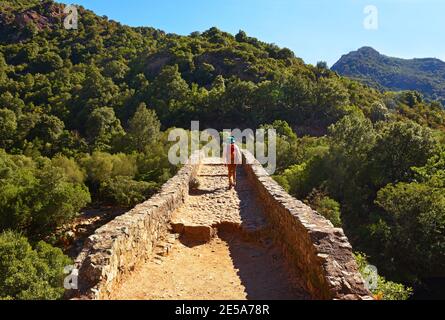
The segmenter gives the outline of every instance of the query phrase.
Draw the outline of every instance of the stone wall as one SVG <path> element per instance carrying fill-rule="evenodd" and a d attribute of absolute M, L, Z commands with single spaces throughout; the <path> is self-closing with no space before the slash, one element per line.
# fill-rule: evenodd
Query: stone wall
<path fill-rule="evenodd" d="M 196 176 L 200 166 L 190 164 L 183 167 L 178 174 L 166 183 L 159 193 L 144 203 L 137 206 L 132 210 L 100 228 L 91 236 L 87 240 L 83 250 L 74 263 L 79 271 L 78 280 L 78 291 L 67 293 L 72 297 L 84 299 L 107 299 L 123 276 L 150 257 L 158 242 L 167 232 L 172 213 L 179 207 L 183 205 L 189 192 L 189 181 Z"/>
<path fill-rule="evenodd" d="M 269 220 L 272 225 L 272 234 L 276 243 L 281 246 L 284 254 L 290 263 L 306 282 L 305 287 L 314 299 L 371 299 L 371 293 L 365 288 L 363 279 L 358 270 L 356 262 L 352 254 L 352 248 L 342 229 L 336 228 L 326 219 L 301 202 L 291 196 L 271 178 L 259 163 L 248 153 L 244 153 L 245 160 L 253 165 L 245 165 L 245 169 L 251 184 L 256 190 L 263 204 Z"/>
<path fill-rule="evenodd" d="M 245 170 L 251 185 L 257 193 L 272 226 L 271 232 L 276 244 L 281 246 L 284 254 L 291 265 L 305 280 L 305 289 L 316 299 L 371 299 L 371 293 L 365 288 L 363 279 L 357 269 L 357 265 L 352 254 L 352 248 L 342 229 L 334 228 L 330 222 L 307 206 L 286 193 L 267 173 L 259 163 L 249 154 L 245 153 L 245 157 L 251 165 L 245 165 Z M 78 282 L 79 290 L 70 292 L 68 297 L 91 299 L 108 299 L 123 277 L 148 259 L 161 238 L 167 233 L 173 212 L 184 204 L 189 192 L 189 181 L 197 175 L 200 165 L 189 164 L 183 167 L 178 174 L 166 183 L 158 194 L 142 204 L 97 230 L 85 243 L 84 249 L 75 261 L 76 267 L 79 271 Z"/>

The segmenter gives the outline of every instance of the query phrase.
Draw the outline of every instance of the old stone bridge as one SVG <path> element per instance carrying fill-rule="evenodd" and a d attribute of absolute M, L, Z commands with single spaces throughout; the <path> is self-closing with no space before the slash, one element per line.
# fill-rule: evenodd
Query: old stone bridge
<path fill-rule="evenodd" d="M 238 186 L 230 191 L 227 187 L 226 170 L 220 159 L 202 159 L 198 164 L 185 165 L 179 173 L 164 185 L 160 193 L 99 229 L 86 241 L 85 246 L 75 262 L 79 271 L 79 288 L 75 296 L 82 299 L 126 299 L 169 300 L 181 299 L 206 300 L 246 299 L 265 300 L 284 299 L 288 300 L 305 299 L 371 299 L 371 295 L 365 286 L 352 254 L 352 249 L 342 229 L 334 228 L 330 222 L 285 192 L 265 171 L 262 166 L 246 153 L 252 164 L 238 167 Z M 189 182 L 196 177 L 201 183 L 197 190 L 190 190 Z"/>

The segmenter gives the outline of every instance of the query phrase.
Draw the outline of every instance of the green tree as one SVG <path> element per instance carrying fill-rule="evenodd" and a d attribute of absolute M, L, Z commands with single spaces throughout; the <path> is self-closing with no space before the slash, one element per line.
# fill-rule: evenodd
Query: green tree
<path fill-rule="evenodd" d="M 94 111 L 103 108 L 117 108 L 120 102 L 120 98 L 125 96 L 124 92 L 120 90 L 118 86 L 109 78 L 103 76 L 99 69 L 95 66 L 92 66 L 80 73 L 81 78 L 78 85 L 81 89 L 80 91 L 75 90 L 75 99 L 71 102 L 74 107 L 72 112 L 76 117 L 76 121 L 72 121 L 76 127 L 84 129 L 85 127 L 85 123 Z"/>
<path fill-rule="evenodd" d="M 376 136 L 372 123 L 362 115 L 351 115 L 343 118 L 337 123 L 329 128 L 329 135 L 332 141 L 333 148 L 337 153 L 341 153 L 345 158 L 352 159 L 362 162 L 366 159 L 368 153 L 375 144 Z"/>
<path fill-rule="evenodd" d="M 392 272 L 398 274 L 401 279 L 412 283 L 417 280 L 443 274 L 443 267 L 445 263 L 445 194 L 442 189 L 437 189 L 424 184 L 414 183 L 400 183 L 396 185 L 389 185 L 378 192 L 376 203 L 388 214 L 388 223 L 391 227 L 391 236 L 388 242 L 383 245 L 386 249 L 385 256 L 392 268 L 397 267 Z"/>
<path fill-rule="evenodd" d="M 56 156 L 51 160 L 53 166 L 62 169 L 66 177 L 68 182 L 76 184 L 81 184 L 85 181 L 86 175 L 84 171 L 80 167 L 74 159 L 66 157 L 60 154 Z"/>
<path fill-rule="evenodd" d="M 21 231 L 34 238 L 47 235 L 76 216 L 79 211 L 90 201 L 90 194 L 84 185 L 71 183 L 61 168 L 53 167 L 48 159 L 40 158 L 37 163 L 28 157 L 8 155 L 0 149 L 0 230 L 11 229 Z"/>
<path fill-rule="evenodd" d="M 130 69 L 125 62 L 117 60 L 118 61 L 112 61 L 109 63 L 107 63 L 104 69 L 104 75 L 108 77 L 116 80 L 120 80 L 124 79 L 126 74 L 127 74 Z"/>
<path fill-rule="evenodd" d="M 70 259 L 64 255 L 60 249 L 54 248 L 43 242 L 39 242 L 34 249 L 31 246 L 26 238 L 17 233 L 7 231 L 0 234 L 0 300 L 5 299 L 30 300 L 54 300 L 61 299 L 65 291 L 63 286 L 64 274 L 64 267 L 71 264 Z"/>
<path fill-rule="evenodd" d="M 203 85 L 207 85 L 212 83 L 215 77 L 215 67 L 212 65 L 208 63 L 204 63 L 200 65 L 199 65 L 195 72 L 195 77 L 198 84 Z"/>
<path fill-rule="evenodd" d="M 38 73 L 48 73 L 54 71 L 63 67 L 63 61 L 60 56 L 56 53 L 52 52 L 45 52 L 47 53 L 37 55 L 37 56 L 32 62 L 32 71 Z"/>
<path fill-rule="evenodd" d="M 242 42 L 246 42 L 248 41 L 248 37 L 246 33 L 247 32 L 245 32 L 241 30 L 236 34 L 235 39 L 237 40 L 235 41 Z"/>
<path fill-rule="evenodd" d="M 328 68 L 327 62 L 323 61 L 318 61 L 316 65 L 316 72 L 317 78 L 326 77 L 328 77 L 330 73 L 329 66 Z"/>
<path fill-rule="evenodd" d="M 376 133 L 370 120 L 361 115 L 351 115 L 343 118 L 337 123 L 329 128 L 329 135 L 331 148 L 327 159 L 329 168 L 326 185 L 330 194 L 344 205 L 345 211 L 344 219 L 347 223 L 351 222 L 349 213 L 355 215 L 363 210 L 362 206 L 367 202 L 373 191 L 368 186 L 368 179 L 367 167 L 370 150 L 374 148 L 376 137 Z"/>
<path fill-rule="evenodd" d="M 266 129 L 264 130 L 272 129 L 276 130 L 277 136 L 277 171 L 281 172 L 285 169 L 297 163 L 300 154 L 299 149 L 299 145 L 297 137 L 295 133 L 286 121 L 277 120 L 271 125 L 262 126 L 261 128 Z"/>
<path fill-rule="evenodd" d="M 94 146 L 95 150 L 103 151 L 107 151 L 112 149 L 113 141 L 117 141 L 115 139 L 121 138 L 124 134 L 124 131 L 121 125 L 120 121 L 116 116 L 113 109 L 106 107 L 96 109 L 90 114 L 86 126 L 86 130 L 87 136 L 89 140 Z"/>
<path fill-rule="evenodd" d="M 316 109 L 312 113 L 312 120 L 314 124 L 327 125 L 334 123 L 346 115 L 345 109 L 348 105 L 350 96 L 348 91 L 339 80 L 327 78 L 321 78 L 316 91 Z"/>
<path fill-rule="evenodd" d="M 428 160 L 427 164 L 423 167 L 417 167 L 411 168 L 415 173 L 415 178 L 421 182 L 429 185 L 436 188 L 445 188 L 445 151 L 441 151 Z"/>
<path fill-rule="evenodd" d="M 20 98 L 11 94 L 8 90 L 0 95 L 0 107 L 8 109 L 14 111 L 16 115 L 20 113 L 25 107 L 25 105 L 24 101 Z"/>
<path fill-rule="evenodd" d="M 335 227 L 341 228 L 342 225 L 340 205 L 336 200 L 332 199 L 320 192 L 314 190 L 309 197 L 309 202 L 314 209 L 320 214 L 330 221 Z"/>
<path fill-rule="evenodd" d="M 371 171 L 371 175 L 374 185 L 380 188 L 390 183 L 408 181 L 413 178 L 413 172 L 410 167 L 420 167 L 424 165 L 436 150 L 436 143 L 432 135 L 431 130 L 412 122 L 394 122 L 384 126 L 377 139 L 376 144 L 370 153 Z"/>
<path fill-rule="evenodd" d="M 159 138 L 161 125 L 156 115 L 155 111 L 147 109 L 146 105 L 142 103 L 138 108 L 132 119 L 130 119 L 128 131 L 127 136 L 129 142 L 130 150 L 134 151 L 143 152 L 148 145 L 155 143 L 157 143 Z"/>
<path fill-rule="evenodd" d="M 390 116 L 390 112 L 389 111 L 384 104 L 380 103 L 381 102 L 377 102 L 372 104 L 371 109 L 370 120 L 374 123 L 381 121 L 386 121 L 388 120 Z"/>
<path fill-rule="evenodd" d="M 287 48 L 284 48 L 280 50 L 279 51 L 276 58 L 285 60 L 286 59 L 290 59 L 295 58 L 295 55 L 293 51 Z"/>
<path fill-rule="evenodd" d="M 411 107 L 413 107 L 417 104 L 422 102 L 424 100 L 423 99 L 420 93 L 416 91 L 408 91 L 401 93 L 399 98 L 401 102 Z"/>
<path fill-rule="evenodd" d="M 116 176 L 101 183 L 100 192 L 103 199 L 113 204 L 128 207 L 134 206 L 140 203 L 142 203 L 159 190 L 158 184 L 154 182 L 136 181 L 128 177 L 120 176 Z"/>
<path fill-rule="evenodd" d="M 7 148 L 12 145 L 15 132 L 17 128 L 17 123 L 15 114 L 13 111 L 6 109 L 0 109 L 0 148 Z"/>
<path fill-rule="evenodd" d="M 172 124 L 168 117 L 175 114 L 181 107 L 184 102 L 188 101 L 189 87 L 186 81 L 182 78 L 177 65 L 172 66 L 165 66 L 161 72 L 151 84 L 149 89 L 150 95 L 154 99 L 153 103 L 155 107 L 156 112 L 164 123 L 168 125 Z"/>
<path fill-rule="evenodd" d="M 44 142 L 52 145 L 56 143 L 59 138 L 62 134 L 64 129 L 64 122 L 58 118 L 54 116 L 42 115 L 37 122 L 27 137 L 31 140 L 38 138 Z"/>
<path fill-rule="evenodd" d="M 106 153 L 96 151 L 80 160 L 81 165 L 87 173 L 88 179 L 91 183 L 97 185 L 111 178 L 122 176 L 133 178 L 137 173 L 136 158 L 130 155 L 120 154 L 113 155 Z"/>
<path fill-rule="evenodd" d="M 402 284 L 397 283 L 388 281 L 382 276 L 378 275 L 377 283 L 377 287 L 371 290 L 373 294 L 375 299 L 382 300 L 396 300 L 394 301 L 408 300 L 411 296 L 413 292 L 413 289 L 409 287 L 406 287 Z M 369 264 L 367 260 L 368 258 L 365 254 L 361 253 L 355 253 L 354 255 L 358 265 L 359 270 L 364 278 L 369 276 L 366 269 Z"/>

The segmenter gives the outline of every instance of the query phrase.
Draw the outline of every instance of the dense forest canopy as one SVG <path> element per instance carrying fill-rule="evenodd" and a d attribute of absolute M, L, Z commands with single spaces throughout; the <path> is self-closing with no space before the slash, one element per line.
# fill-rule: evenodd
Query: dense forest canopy
<path fill-rule="evenodd" d="M 322 62 L 314 66 L 306 64 L 290 50 L 262 42 L 241 31 L 234 36 L 214 28 L 181 36 L 146 27 L 134 28 L 126 26 L 79 7 L 79 30 L 63 29 L 63 6 L 52 1 L 24 1 L 1 1 L 0 6 L 0 182 L 0 268 L 6 275 L 0 281 L 0 299 L 29 297 L 29 289 L 22 283 L 14 289 L 4 284 L 21 280 L 14 277 L 14 263 L 2 260 L 2 253 L 9 253 L 8 239 L 13 239 L 17 250 L 23 250 L 28 263 L 46 263 L 44 254 L 40 259 L 29 259 L 48 249 L 40 240 L 57 244 L 56 231 L 90 203 L 105 203 L 129 207 L 144 200 L 159 189 L 177 170 L 167 162 L 167 131 L 173 127 L 190 128 L 190 120 L 200 120 L 202 128 L 254 128 L 273 125 L 278 131 L 278 171 L 275 177 L 291 194 L 303 199 L 338 226 L 344 228 L 354 247 L 365 253 L 387 278 L 413 285 L 425 278 L 445 275 L 445 224 L 444 171 L 445 113 L 439 102 L 426 102 L 418 92 L 380 92 L 356 81 L 339 76 Z M 406 298 L 406 290 L 383 281 L 388 298 Z M 57 292 L 47 282 L 34 297 L 54 296 Z M 64 261 L 62 253 L 55 250 L 53 260 Z M 47 259 L 48 269 L 59 265 Z"/>

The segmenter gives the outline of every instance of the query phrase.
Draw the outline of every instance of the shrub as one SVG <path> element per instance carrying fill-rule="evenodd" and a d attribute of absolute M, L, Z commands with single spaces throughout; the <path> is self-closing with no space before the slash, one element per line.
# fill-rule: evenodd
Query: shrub
<path fill-rule="evenodd" d="M 23 300 L 54 300 L 62 298 L 64 293 L 63 280 L 65 276 L 63 271 L 64 267 L 71 264 L 70 259 L 63 254 L 61 250 L 43 242 L 39 242 L 33 249 L 27 239 L 19 234 L 11 231 L 0 234 L 0 300 L 10 300 L 14 299 Z"/>
<path fill-rule="evenodd" d="M 378 275 L 377 288 L 371 289 L 372 295 L 373 293 L 375 299 L 380 300 L 408 300 L 413 293 L 413 289 L 409 287 L 406 287 L 402 284 L 397 283 L 388 281 L 382 276 Z M 367 256 L 362 253 L 355 253 L 354 255 L 358 265 L 359 270 L 365 279 L 367 275 L 365 271 L 366 267 L 369 265 Z"/>
<path fill-rule="evenodd" d="M 81 160 L 82 167 L 84 167 L 87 173 L 89 181 L 95 183 L 99 184 L 118 176 L 124 176 L 132 178 L 136 175 L 137 171 L 136 158 L 132 156 L 123 154 L 117 154 L 113 155 L 103 152 L 93 152 L 93 154 L 85 157 Z"/>
<path fill-rule="evenodd" d="M 52 159 L 52 162 L 53 166 L 60 168 L 64 171 L 65 176 L 66 176 L 68 181 L 72 183 L 81 184 L 85 181 L 86 175 L 84 171 L 79 167 L 75 160 L 66 157 L 61 155 L 58 155 Z"/>
<path fill-rule="evenodd" d="M 13 135 L 17 128 L 17 123 L 15 114 L 13 111 L 6 109 L 0 109 L 0 147 L 3 148 L 9 146 L 12 142 Z"/>
<path fill-rule="evenodd" d="M 287 182 L 286 188 L 288 185 L 288 190 L 291 194 L 296 196 L 299 198 L 303 196 L 307 191 L 305 187 L 307 183 L 309 174 L 307 169 L 308 165 L 307 163 L 302 163 L 304 164 L 295 165 L 289 168 L 284 172 L 283 176 Z"/>
<path fill-rule="evenodd" d="M 335 200 L 330 198 L 322 193 L 316 191 L 311 194 L 309 202 L 314 209 L 320 214 L 330 221 L 336 227 L 342 227 L 341 213 L 340 208 L 340 204 Z"/>
<path fill-rule="evenodd" d="M 102 183 L 100 187 L 100 194 L 103 199 L 114 204 L 128 207 L 136 205 L 143 202 L 158 191 L 158 184 L 152 182 L 136 181 L 128 177 L 119 176 L 119 177 L 112 178 Z"/>
<path fill-rule="evenodd" d="M 408 300 L 411 296 L 413 292 L 413 288 L 406 287 L 402 284 L 396 283 L 391 281 L 387 281 L 384 277 L 380 276 L 378 278 L 378 286 L 377 291 L 376 289 L 374 293 L 378 299 L 380 297 L 384 300 Z"/>
<path fill-rule="evenodd" d="M 91 201 L 90 194 L 84 185 L 70 182 L 63 169 L 53 166 L 50 160 L 41 157 L 35 162 L 30 158 L 22 156 L 10 156 L 0 150 L 0 231 L 10 229 L 21 231 L 34 238 L 47 235 L 63 224 L 75 217 L 78 211 Z"/>
<path fill-rule="evenodd" d="M 376 203 L 388 215 L 387 222 L 391 227 L 391 234 L 387 242 L 379 241 L 384 244 L 382 251 L 391 261 L 382 262 L 389 270 L 394 263 L 398 264 L 397 272 L 403 273 L 403 280 L 412 283 L 423 278 L 427 278 L 437 274 L 443 274 L 445 259 L 444 249 L 445 245 L 445 197 L 443 188 L 436 188 L 420 183 L 399 183 L 395 185 L 390 184 L 378 192 Z"/>
<path fill-rule="evenodd" d="M 276 175 L 278 176 L 273 176 L 273 179 L 281 186 L 287 191 L 285 192 L 290 192 L 290 185 L 286 177 L 282 175 Z"/>

